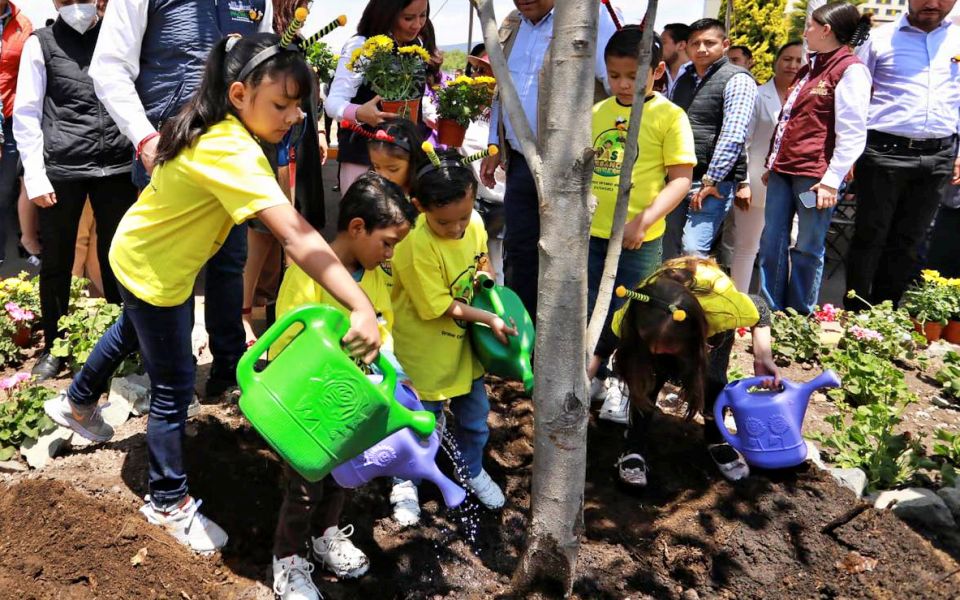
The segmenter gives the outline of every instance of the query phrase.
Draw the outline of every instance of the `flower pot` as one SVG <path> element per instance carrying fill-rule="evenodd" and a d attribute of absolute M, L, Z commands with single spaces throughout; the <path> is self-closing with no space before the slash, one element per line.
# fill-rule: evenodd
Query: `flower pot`
<path fill-rule="evenodd" d="M 419 113 L 421 98 L 409 100 L 380 100 L 381 110 L 384 112 L 397 114 L 400 118 L 405 118 L 416 124 L 419 123 Z"/>
<path fill-rule="evenodd" d="M 32 328 L 28 325 L 20 325 L 15 333 L 13 334 L 12 339 L 13 343 L 19 347 L 24 348 L 29 347 L 32 335 Z"/>
<path fill-rule="evenodd" d="M 930 321 L 923 324 L 923 332 L 928 342 L 933 342 L 941 339 L 943 329 L 943 325 L 937 321 Z"/>
<path fill-rule="evenodd" d="M 956 320 L 951 320 L 945 328 L 944 328 L 942 336 L 947 342 L 954 344 L 960 344 L 960 321 Z"/>
<path fill-rule="evenodd" d="M 462 146 L 466 134 L 467 128 L 461 125 L 457 121 L 450 119 L 439 119 L 437 132 L 439 143 L 449 147 L 458 147 Z"/>

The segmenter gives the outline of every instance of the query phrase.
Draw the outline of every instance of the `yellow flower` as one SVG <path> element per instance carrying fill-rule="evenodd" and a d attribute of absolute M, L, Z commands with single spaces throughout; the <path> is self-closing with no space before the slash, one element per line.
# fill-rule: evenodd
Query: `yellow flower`
<path fill-rule="evenodd" d="M 415 54 L 419 56 L 424 62 L 429 62 L 430 58 L 430 54 L 423 47 L 414 45 L 409 45 L 398 48 L 398 52 L 403 55 L 411 55 Z"/>
<path fill-rule="evenodd" d="M 372 49 L 379 49 L 388 51 L 392 51 L 394 48 L 394 43 L 392 39 L 385 35 L 377 35 L 370 38 L 369 37 L 365 43 L 365 47 L 369 47 Z"/>
<path fill-rule="evenodd" d="M 17 290 L 21 293 L 27 294 L 34 292 L 34 286 L 30 282 L 24 281 L 19 284 Z"/>
<path fill-rule="evenodd" d="M 494 85 L 496 82 L 495 78 L 487 76 L 479 76 L 475 77 L 473 81 L 475 85 Z"/>
<path fill-rule="evenodd" d="M 934 281 L 941 276 L 937 270 L 925 269 L 921 271 L 922 278 L 926 281 Z"/>
<path fill-rule="evenodd" d="M 358 60 L 359 60 L 363 53 L 362 49 L 359 48 L 354 50 L 348 63 L 347 64 L 347 69 L 351 71 L 355 71 L 355 67 Z"/>
<path fill-rule="evenodd" d="M 475 82 L 473 79 L 464 75 L 460 75 L 451 82 L 450 85 L 471 85 Z"/>

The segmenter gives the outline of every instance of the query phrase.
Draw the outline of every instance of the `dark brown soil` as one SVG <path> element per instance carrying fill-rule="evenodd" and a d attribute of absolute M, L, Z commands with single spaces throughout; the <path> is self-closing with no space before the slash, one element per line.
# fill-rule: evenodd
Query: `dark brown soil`
<path fill-rule="evenodd" d="M 585 507 L 585 530 L 574 596 L 585 599 L 643 598 L 672 599 L 693 588 L 701 598 L 831 598 L 960 599 L 960 546 L 933 537 L 943 552 L 889 513 L 859 508 L 853 496 L 811 466 L 787 473 L 759 473 L 739 485 L 728 484 L 716 474 L 703 450 L 699 426 L 664 413 L 658 420 L 649 457 L 652 482 L 647 493 L 634 497 L 617 489 L 611 476 L 622 430 L 613 426 L 591 426 Z M 12 477 L 0 491 L 0 598 L 268 598 L 271 538 L 279 502 L 279 462 L 231 406 L 205 406 L 203 416 L 191 424 L 187 439 L 191 492 L 204 501 L 203 511 L 227 529 L 232 539 L 221 556 L 198 558 L 143 521 L 136 512 L 145 489 L 144 419 L 128 422 L 106 448 L 85 448 L 57 460 L 42 474 Z M 532 406 L 514 387 L 496 383 L 493 390 L 492 436 L 487 467 L 496 481 L 505 482 L 509 505 L 499 514 L 480 511 L 478 539 L 469 545 L 458 532 L 457 520 L 442 510 L 436 490 L 424 485 L 424 523 L 416 529 L 399 529 L 389 518 L 387 482 L 381 480 L 355 493 L 342 522 L 355 524 L 354 542 L 371 556 L 372 570 L 358 582 L 336 582 L 317 574 L 318 584 L 327 598 L 502 598 L 509 590 L 509 578 L 524 544 L 532 448 Z M 852 574 L 862 562 L 852 551 L 877 562 L 872 570 Z M 135 568 L 129 561 L 143 547 L 147 557 Z M 554 597 L 546 590 L 532 597 Z"/>

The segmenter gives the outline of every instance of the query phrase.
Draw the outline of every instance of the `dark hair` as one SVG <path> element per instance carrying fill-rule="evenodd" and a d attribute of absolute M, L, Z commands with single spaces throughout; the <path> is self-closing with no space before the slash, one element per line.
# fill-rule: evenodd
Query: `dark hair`
<path fill-rule="evenodd" d="M 440 153 L 442 163 L 440 167 L 432 168 L 427 168 L 418 173 L 414 196 L 425 210 L 443 207 L 456 201 L 469 194 L 475 196 L 478 188 L 478 183 L 471 168 L 462 164 L 460 155 L 450 150 Z"/>
<path fill-rule="evenodd" d="M 832 2 L 813 11 L 811 18 L 821 25 L 829 25 L 839 43 L 845 45 L 856 47 L 860 46 L 867 40 L 872 24 L 872 14 L 861 15 L 856 7 L 846 2 Z"/>
<path fill-rule="evenodd" d="M 410 164 L 409 168 L 410 188 L 414 187 L 417 172 L 430 162 L 422 147 L 423 139 L 417 127 L 410 120 L 402 118 L 387 119 L 376 127 L 375 131 L 381 130 L 397 139 L 400 143 L 410 148 L 409 152 L 397 144 L 373 139 L 368 140 L 368 149 L 374 149 L 382 151 L 391 156 L 408 160 Z"/>
<path fill-rule="evenodd" d="M 704 259 L 681 257 L 667 262 L 637 290 L 652 297 L 653 302 L 630 301 L 624 313 L 620 329 L 620 339 L 615 358 L 615 368 L 620 378 L 629 388 L 631 401 L 643 410 L 650 410 L 655 399 L 651 397 L 659 375 L 675 378 L 682 388 L 682 397 L 687 406 L 686 418 L 691 418 L 703 409 L 708 367 L 707 320 L 697 296 L 709 291 L 696 289 L 695 273 L 700 264 L 716 264 Z M 659 342 L 665 343 L 675 350 L 669 357 L 654 354 L 652 348 Z M 686 312 L 686 318 L 678 321 L 667 307 L 671 305 Z M 666 368 L 671 372 L 656 372 Z"/>
<path fill-rule="evenodd" d="M 612 35 L 604 50 L 604 59 L 615 58 L 637 58 L 640 54 L 643 30 L 637 25 L 627 25 Z M 653 32 L 653 42 L 651 48 L 651 56 L 650 65 L 655 70 L 662 60 L 663 54 L 662 40 L 659 35 Z"/>
<path fill-rule="evenodd" d="M 485 43 L 478 43 L 469 51 L 469 56 L 476 57 L 481 57 L 486 54 Z M 472 76 L 475 68 L 468 60 L 465 69 L 465 76 Z"/>
<path fill-rule="evenodd" d="M 780 47 L 777 51 L 775 56 L 775 60 L 779 59 L 787 49 L 796 46 L 803 46 L 803 42 L 799 40 L 793 40 L 786 43 Z"/>
<path fill-rule="evenodd" d="M 665 33 L 669 33 L 674 43 L 686 42 L 689 38 L 690 32 L 690 28 L 688 25 L 681 23 L 671 23 L 664 26 L 663 31 Z"/>
<path fill-rule="evenodd" d="M 340 202 L 337 224 L 337 231 L 342 232 L 347 230 L 351 221 L 357 217 L 364 221 L 365 230 L 369 233 L 376 229 L 405 224 L 414 224 L 418 214 L 417 209 L 406 198 L 402 189 L 394 183 L 372 171 L 368 171 L 359 177 L 346 192 Z"/>
<path fill-rule="evenodd" d="M 742 52 L 747 59 L 753 59 L 753 54 L 752 50 L 748 47 L 744 45 L 737 45 L 729 47 L 728 51 L 738 50 Z"/>
<path fill-rule="evenodd" d="M 309 9 L 310 0 L 271 0 L 273 5 L 273 22 L 272 26 L 275 33 L 282 34 L 293 20 L 296 9 L 302 7 Z"/>
<path fill-rule="evenodd" d="M 279 44 L 280 36 L 270 33 L 259 33 L 240 38 L 228 37 L 217 43 L 209 54 L 199 90 L 177 115 L 163 123 L 157 153 L 158 163 L 173 159 L 180 151 L 190 146 L 212 126 L 235 112 L 228 98 L 228 89 L 251 59 L 262 51 Z M 276 79 L 278 75 L 286 76 L 284 84 L 287 97 L 295 100 L 314 95 L 314 75 L 300 52 L 283 50 L 261 63 L 248 74 L 242 81 L 255 87 L 261 83 L 266 75 Z M 230 51 L 226 51 L 227 43 L 233 43 Z"/>
<path fill-rule="evenodd" d="M 396 20 L 402 11 L 414 1 L 412 0 L 369 0 L 357 26 L 357 34 L 368 38 L 377 35 L 386 35 L 392 37 L 393 28 Z M 421 44 L 432 55 L 437 49 L 434 29 L 432 22 L 429 17 L 430 9 L 428 2 L 427 19 L 420 33 Z"/>
<path fill-rule="evenodd" d="M 693 34 L 705 31 L 716 30 L 720 31 L 725 40 L 726 37 L 726 28 L 723 22 L 713 18 L 703 18 L 692 23 L 689 27 L 689 35 L 692 36 Z"/>

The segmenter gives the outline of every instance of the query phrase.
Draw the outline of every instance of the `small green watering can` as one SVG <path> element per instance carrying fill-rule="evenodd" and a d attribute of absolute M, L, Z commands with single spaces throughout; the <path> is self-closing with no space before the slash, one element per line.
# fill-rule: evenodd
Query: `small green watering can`
<path fill-rule="evenodd" d="M 489 327 L 474 323 L 470 324 L 470 336 L 474 350 L 487 372 L 501 377 L 522 381 L 526 392 L 532 392 L 534 384 L 534 376 L 531 364 L 531 357 L 535 342 L 535 330 L 531 319 L 519 297 L 509 288 L 497 285 L 486 273 L 480 272 L 477 277 L 477 290 L 471 303 L 473 307 L 491 312 L 502 318 L 509 325 L 516 325 L 518 336 L 508 336 L 509 344 L 505 345 L 497 339 Z"/>
<path fill-rule="evenodd" d="M 341 346 L 341 340 L 349 329 L 349 318 L 332 306 L 307 304 L 286 313 L 257 340 L 240 359 L 237 369 L 237 379 L 242 393 L 239 404 L 241 411 L 275 451 L 309 482 L 318 481 L 337 465 L 352 458 L 403 427 L 410 427 L 423 438 L 428 436 L 435 430 L 435 416 L 427 411 L 412 411 L 395 401 L 396 371 L 381 354 L 375 363 L 385 377 L 379 384 L 372 383 Z M 291 327 L 298 324 L 304 327 L 261 372 L 255 371 L 254 366 L 259 357 Z"/>

